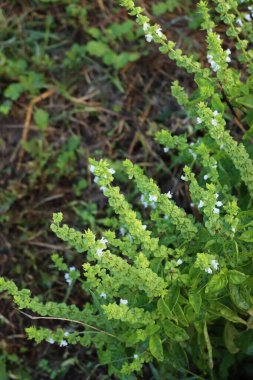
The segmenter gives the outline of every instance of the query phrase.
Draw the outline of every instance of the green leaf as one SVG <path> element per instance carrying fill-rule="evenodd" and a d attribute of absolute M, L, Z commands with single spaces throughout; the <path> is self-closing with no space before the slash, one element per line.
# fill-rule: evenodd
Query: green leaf
<path fill-rule="evenodd" d="M 208 283 L 205 290 L 205 293 L 216 293 L 225 288 L 227 284 L 227 277 L 223 274 L 214 274 L 211 279 Z"/>
<path fill-rule="evenodd" d="M 160 338 L 158 335 L 154 335 L 150 337 L 149 342 L 149 348 L 151 353 L 158 361 L 162 361 L 164 360 L 163 349 L 162 343 Z"/>
<path fill-rule="evenodd" d="M 174 307 L 173 312 L 176 318 L 183 326 L 188 327 L 189 324 L 187 320 L 183 310 L 181 306 L 180 306 L 178 302 Z"/>
<path fill-rule="evenodd" d="M 236 270 L 229 270 L 228 274 L 229 278 L 229 282 L 232 284 L 237 285 L 241 284 L 250 276 L 243 274 L 245 273 L 240 272 Z"/>
<path fill-rule="evenodd" d="M 44 130 L 48 127 L 49 118 L 49 114 L 45 111 L 42 109 L 37 109 L 34 114 L 34 117 L 35 123 L 39 130 L 43 131 Z"/>
<path fill-rule="evenodd" d="M 157 305 L 159 313 L 164 317 L 167 318 L 172 318 L 172 313 L 168 306 L 164 300 L 165 299 L 160 298 L 158 301 Z"/>
<path fill-rule="evenodd" d="M 253 108 L 253 94 L 248 94 L 250 95 L 243 96 L 239 98 L 236 99 L 236 101 L 237 103 L 249 108 Z"/>
<path fill-rule="evenodd" d="M 6 88 L 4 92 L 4 96 L 11 99 L 11 100 L 16 101 L 20 96 L 24 90 L 24 88 L 22 84 L 20 83 L 12 83 Z"/>
<path fill-rule="evenodd" d="M 171 339 L 179 342 L 184 341 L 189 339 L 189 337 L 185 330 L 177 325 L 170 321 L 166 321 L 164 324 L 164 330 L 167 336 Z"/>
<path fill-rule="evenodd" d="M 89 41 L 86 46 L 86 49 L 89 54 L 96 57 L 100 57 L 100 58 L 104 56 L 110 49 L 108 45 L 100 41 Z"/>
<path fill-rule="evenodd" d="M 251 230 L 248 230 L 242 233 L 242 235 L 238 238 L 241 240 L 245 242 L 253 242 L 253 229 L 249 229 Z"/>
<path fill-rule="evenodd" d="M 239 352 L 239 348 L 235 345 L 234 340 L 238 337 L 239 333 L 233 325 L 232 323 L 228 322 L 227 322 L 224 329 L 224 340 L 227 350 L 232 354 Z"/>
<path fill-rule="evenodd" d="M 247 311 L 251 308 L 252 304 L 250 294 L 246 287 L 241 287 L 234 285 L 230 285 L 230 296 L 233 302 L 238 308 L 242 310 Z"/>
<path fill-rule="evenodd" d="M 197 292 L 197 291 L 193 293 L 190 293 L 189 298 L 189 302 L 192 307 L 197 314 L 199 314 L 202 302 L 202 298 L 200 292 Z"/>

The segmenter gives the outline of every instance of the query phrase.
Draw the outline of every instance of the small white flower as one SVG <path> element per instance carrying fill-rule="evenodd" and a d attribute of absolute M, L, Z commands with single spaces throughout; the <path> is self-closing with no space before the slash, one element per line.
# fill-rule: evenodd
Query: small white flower
<path fill-rule="evenodd" d="M 234 234 L 236 230 L 235 231 L 235 227 L 232 227 L 231 229 Z"/>
<path fill-rule="evenodd" d="M 168 220 L 168 216 L 166 214 L 163 218 L 164 220 Z"/>
<path fill-rule="evenodd" d="M 204 175 L 204 180 L 206 180 L 210 177 L 207 175 L 208 174 Z"/>
<path fill-rule="evenodd" d="M 107 297 L 106 293 L 102 292 L 100 295 L 100 297 L 106 299 Z"/>
<path fill-rule="evenodd" d="M 195 206 L 193 202 L 191 202 L 190 205 L 192 208 Z"/>
<path fill-rule="evenodd" d="M 68 337 L 70 333 L 67 331 L 64 333 L 65 338 L 66 337 Z"/>
<path fill-rule="evenodd" d="M 214 207 L 213 210 L 214 215 L 215 214 L 219 214 L 220 212 L 220 210 L 218 208 Z"/>
<path fill-rule="evenodd" d="M 142 225 L 142 227 L 145 231 L 147 227 L 147 225 Z"/>
<path fill-rule="evenodd" d="M 60 347 L 64 347 L 68 345 L 67 341 L 66 340 L 62 340 L 60 344 Z"/>
<path fill-rule="evenodd" d="M 202 123 L 202 119 L 199 117 L 197 117 L 196 122 L 197 124 L 201 124 Z"/>
<path fill-rule="evenodd" d="M 138 359 L 139 357 L 139 355 L 138 354 L 134 354 L 134 359 Z"/>
<path fill-rule="evenodd" d="M 213 55 L 209 54 L 208 53 L 207 58 L 209 61 L 213 59 Z"/>
<path fill-rule="evenodd" d="M 126 228 L 122 227 L 120 229 L 120 233 L 123 237 L 125 234 L 125 229 Z"/>
<path fill-rule="evenodd" d="M 94 182 L 97 183 L 98 183 L 99 179 L 99 177 L 97 176 L 94 177 Z"/>
<path fill-rule="evenodd" d="M 216 204 L 217 207 L 222 207 L 223 205 L 224 204 L 220 201 L 216 202 Z"/>
<path fill-rule="evenodd" d="M 183 263 L 182 259 L 178 259 L 176 263 L 178 264 L 176 265 L 181 265 Z"/>
<path fill-rule="evenodd" d="M 75 266 L 72 266 L 68 269 L 71 271 L 75 271 L 76 269 L 76 267 Z"/>
<path fill-rule="evenodd" d="M 163 35 L 161 27 L 160 27 L 156 29 L 156 34 L 160 37 L 164 36 Z"/>
<path fill-rule="evenodd" d="M 94 165 L 90 165 L 90 172 L 93 173 L 94 173 L 95 170 L 95 166 Z"/>
<path fill-rule="evenodd" d="M 127 305 L 128 304 L 128 300 L 124 299 L 120 299 L 120 304 L 125 305 Z"/>
<path fill-rule="evenodd" d="M 218 122 L 217 124 L 217 120 L 213 119 L 212 118 L 211 123 L 213 126 L 217 126 Z"/>
<path fill-rule="evenodd" d="M 250 14 L 246 14 L 244 17 L 246 21 L 251 21 L 252 19 L 251 20 L 251 15 Z"/>
<path fill-rule="evenodd" d="M 219 263 L 215 260 L 211 260 L 211 264 L 214 269 L 217 270 L 219 269 Z"/>
<path fill-rule="evenodd" d="M 218 199 L 219 195 L 217 192 L 215 195 L 216 199 Z"/>
<path fill-rule="evenodd" d="M 229 57 L 227 57 L 226 60 L 227 63 L 230 63 L 231 62 L 231 58 Z"/>
<path fill-rule="evenodd" d="M 224 147 L 224 144 L 221 144 L 220 147 L 221 151 Z"/>
<path fill-rule="evenodd" d="M 100 189 L 103 193 L 105 192 L 106 188 L 105 186 L 101 186 Z"/>
<path fill-rule="evenodd" d="M 144 32 L 147 31 L 148 27 L 149 29 L 149 24 L 146 22 L 144 22 L 143 26 L 143 30 Z"/>
<path fill-rule="evenodd" d="M 198 207 L 199 209 L 203 207 L 204 205 L 203 201 L 201 199 L 198 205 Z"/>
<path fill-rule="evenodd" d="M 149 197 L 149 201 L 152 202 L 152 201 L 156 202 L 157 200 L 157 196 L 155 195 L 150 195 Z"/>
<path fill-rule="evenodd" d="M 185 181 L 186 178 L 183 174 L 181 177 L 181 180 Z"/>
<path fill-rule="evenodd" d="M 236 22 L 241 28 L 243 25 L 242 20 L 239 18 L 238 19 L 237 17 Z"/>
<path fill-rule="evenodd" d="M 168 147 L 164 147 L 163 150 L 165 153 L 169 152 L 169 148 Z"/>
<path fill-rule="evenodd" d="M 112 175 L 115 174 L 115 170 L 111 168 L 110 167 L 109 171 Z"/>
<path fill-rule="evenodd" d="M 215 169 L 217 169 L 217 164 L 213 164 L 215 165 L 211 166 Z"/>
<path fill-rule="evenodd" d="M 147 41 L 148 42 L 150 42 L 148 43 L 152 42 L 153 38 L 152 33 L 151 35 L 150 33 L 145 36 L 145 37 Z"/>
<path fill-rule="evenodd" d="M 229 49 L 226 50 L 227 55 L 230 55 L 231 54 L 231 50 Z"/>
<path fill-rule="evenodd" d="M 206 268 L 205 271 L 206 272 L 209 274 L 212 274 L 213 272 L 211 268 L 209 267 L 210 268 Z"/>
<path fill-rule="evenodd" d="M 173 195 L 174 194 L 170 191 L 168 191 L 167 194 L 166 194 L 169 199 L 171 199 Z"/>
<path fill-rule="evenodd" d="M 69 273 L 65 273 L 64 277 L 69 286 L 72 284 L 72 280 L 70 278 Z"/>
<path fill-rule="evenodd" d="M 193 149 L 189 149 L 189 153 L 192 155 L 195 160 L 196 160 L 197 156 L 197 154 L 196 153 L 191 150 Z"/>
<path fill-rule="evenodd" d="M 216 109 L 213 113 L 214 116 L 218 116 L 218 114 L 219 114 L 217 110 Z"/>
<path fill-rule="evenodd" d="M 103 255 L 103 248 L 102 250 L 101 248 L 97 250 L 96 253 L 97 256 L 100 257 Z"/>
<path fill-rule="evenodd" d="M 108 240 L 104 237 L 102 237 L 100 241 L 102 244 L 106 245 L 108 242 Z"/>
<path fill-rule="evenodd" d="M 50 338 L 48 342 L 51 344 L 54 344 L 55 342 L 53 338 Z"/>

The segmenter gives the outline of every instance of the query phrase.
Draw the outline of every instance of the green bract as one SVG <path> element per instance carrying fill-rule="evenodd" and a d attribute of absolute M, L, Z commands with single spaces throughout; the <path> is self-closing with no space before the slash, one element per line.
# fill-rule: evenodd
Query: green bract
<path fill-rule="evenodd" d="M 197 89 L 193 94 L 187 94 L 177 81 L 172 86 L 173 94 L 188 113 L 202 137 L 190 144 L 187 136 L 172 136 L 168 130 L 159 131 L 155 139 L 164 146 L 165 152 L 177 151 L 181 159 L 186 165 L 180 181 L 185 181 L 192 203 L 187 212 L 177 205 L 169 188 L 164 194 L 153 179 L 148 178 L 140 167 L 126 160 L 123 165 L 128 176 L 134 183 L 139 194 L 134 206 L 130 204 L 114 181 L 115 170 L 104 160 L 90 160 L 90 169 L 116 217 L 115 228 L 103 231 L 103 236 L 97 237 L 90 230 L 80 232 L 62 223 L 63 217 L 61 213 L 54 214 L 51 230 L 83 257 L 83 268 L 68 267 L 63 258 L 55 254 L 51 257 L 58 270 L 65 272 L 65 278 L 71 288 L 79 281 L 84 292 L 91 294 L 91 300 L 79 308 L 70 302 L 60 304 L 51 302 L 43 303 L 26 289 L 19 290 L 12 281 L 0 278 L 0 289 L 9 292 L 20 309 L 28 309 L 40 315 L 67 321 L 72 324 L 72 330 L 68 334 L 62 329 L 53 330 L 31 327 L 27 329 L 28 337 L 39 343 L 44 340 L 62 345 L 70 344 L 93 345 L 97 348 L 100 362 L 109 366 L 109 374 L 114 374 L 121 379 L 138 379 L 144 363 L 154 362 L 161 379 L 165 374 L 185 378 L 193 370 L 207 378 L 227 379 L 226 368 L 233 364 L 233 355 L 238 353 L 252 355 L 253 321 L 253 211 L 252 207 L 253 191 L 253 162 L 250 156 L 249 144 L 253 125 L 252 106 L 252 87 L 253 81 L 252 52 L 244 41 L 253 41 L 252 26 L 240 11 L 237 0 L 215 1 L 217 14 L 212 19 L 207 2 L 201 1 L 199 7 L 203 29 L 207 31 L 208 66 L 203 65 L 175 48 L 176 44 L 168 40 L 159 25 L 152 25 L 148 17 L 143 15 L 144 11 L 131 0 L 119 1 L 143 28 L 148 41 L 158 43 L 161 53 L 166 54 L 180 66 L 193 74 Z M 236 71 L 230 62 L 231 51 L 224 48 L 228 41 L 223 41 L 215 31 L 216 23 L 222 21 L 228 26 L 227 36 L 237 43 L 232 59 L 243 63 L 246 70 Z M 248 129 L 241 142 L 235 140 L 233 131 L 236 125 Z"/>

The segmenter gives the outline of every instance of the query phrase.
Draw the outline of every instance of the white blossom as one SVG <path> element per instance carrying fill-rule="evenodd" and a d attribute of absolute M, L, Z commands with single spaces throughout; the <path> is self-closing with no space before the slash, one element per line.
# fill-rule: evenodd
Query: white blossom
<path fill-rule="evenodd" d="M 184 262 L 183 261 L 182 259 L 178 259 L 176 263 L 178 264 L 176 265 L 180 265 Z"/>
<path fill-rule="evenodd" d="M 218 122 L 217 124 L 217 120 L 213 119 L 212 118 L 211 123 L 213 126 L 217 126 Z"/>
<path fill-rule="evenodd" d="M 219 195 L 217 192 L 215 195 L 216 199 L 218 199 Z"/>
<path fill-rule="evenodd" d="M 190 205 L 192 208 L 195 206 L 193 202 L 191 202 Z"/>
<path fill-rule="evenodd" d="M 215 214 L 219 214 L 220 212 L 220 210 L 218 208 L 214 207 L 213 210 L 214 215 Z"/>
<path fill-rule="evenodd" d="M 198 205 L 198 207 L 199 209 L 203 207 L 204 205 L 203 201 L 201 199 Z"/>
<path fill-rule="evenodd" d="M 160 37 L 164 36 L 163 35 L 161 27 L 160 27 L 156 29 L 156 34 Z"/>
<path fill-rule="evenodd" d="M 148 43 L 149 42 L 150 43 L 153 39 L 152 33 L 151 35 L 150 33 L 145 36 L 145 37 Z"/>
<path fill-rule="evenodd" d="M 90 172 L 93 173 L 94 173 L 95 170 L 95 166 L 94 165 L 90 165 Z"/>
<path fill-rule="evenodd" d="M 201 124 L 202 123 L 202 119 L 199 117 L 197 117 L 196 122 L 197 124 Z"/>
<path fill-rule="evenodd" d="M 220 201 L 216 202 L 216 204 L 217 207 L 222 207 L 223 205 L 224 204 Z"/>
<path fill-rule="evenodd" d="M 60 347 L 64 347 L 68 345 L 67 341 L 66 340 L 62 340 L 60 344 Z"/>
<path fill-rule="evenodd" d="M 106 188 L 105 186 L 101 186 L 100 189 L 103 193 L 105 192 Z"/>
<path fill-rule="evenodd" d="M 125 305 L 127 305 L 128 304 L 128 300 L 124 299 L 120 299 L 120 304 Z"/>
<path fill-rule="evenodd" d="M 103 255 L 103 249 L 101 248 L 97 250 L 96 253 L 97 256 L 100 257 Z"/>
<path fill-rule="evenodd" d="M 69 286 L 72 284 L 72 281 L 69 275 L 69 273 L 65 273 L 64 277 Z"/>
<path fill-rule="evenodd" d="M 55 342 L 53 338 L 50 338 L 48 342 L 51 344 L 54 344 Z"/>
<path fill-rule="evenodd" d="M 144 22 L 143 26 L 143 30 L 144 32 L 147 31 L 148 27 L 149 29 L 149 24 L 146 22 Z"/>
<path fill-rule="evenodd" d="M 238 19 L 237 17 L 236 22 L 241 28 L 243 25 L 242 20 L 239 18 Z"/>
<path fill-rule="evenodd" d="M 216 109 L 213 113 L 214 116 L 218 116 L 218 114 L 219 114 L 217 110 Z"/>
<path fill-rule="evenodd" d="M 211 264 L 214 269 L 217 270 L 219 269 L 219 263 L 215 260 L 211 260 Z"/>
<path fill-rule="evenodd" d="M 147 227 L 147 225 L 142 225 L 142 227 L 145 231 Z"/>
<path fill-rule="evenodd" d="M 213 272 L 211 268 L 209 267 L 205 269 L 205 272 L 209 273 L 207 274 L 212 274 Z"/>
<path fill-rule="evenodd" d="M 157 196 L 155 195 L 150 195 L 149 197 L 149 201 L 152 202 L 152 201 L 156 202 L 157 200 Z"/>
<path fill-rule="evenodd" d="M 163 218 L 164 220 L 168 220 L 168 216 L 166 214 Z"/>
<path fill-rule="evenodd" d="M 110 168 L 109 171 L 112 175 L 115 174 L 115 170 L 112 168 Z"/>
<path fill-rule="evenodd" d="M 249 14 L 245 14 L 245 16 L 244 17 L 246 21 L 251 21 L 252 19 L 251 20 L 251 15 Z"/>
<path fill-rule="evenodd" d="M 108 241 L 105 237 L 102 237 L 100 240 L 101 243 L 105 245 L 109 242 Z"/>
<path fill-rule="evenodd" d="M 138 359 L 139 357 L 139 355 L 138 354 L 134 354 L 134 359 Z"/>
<path fill-rule="evenodd" d="M 106 299 L 107 298 L 107 294 L 104 292 L 103 291 L 100 295 L 100 297 Z"/>
<path fill-rule="evenodd" d="M 167 194 L 166 194 L 169 199 L 171 199 L 173 195 L 174 194 L 170 191 L 168 191 Z"/>
<path fill-rule="evenodd" d="M 183 174 L 181 177 L 181 180 L 185 181 L 186 178 Z"/>
<path fill-rule="evenodd" d="M 99 179 L 99 177 L 97 176 L 94 177 L 94 182 L 97 183 L 98 183 Z"/>
<path fill-rule="evenodd" d="M 70 333 L 67 331 L 64 333 L 65 338 L 66 337 L 68 337 Z"/>
<path fill-rule="evenodd" d="M 235 227 L 233 227 L 231 228 L 232 232 L 234 232 L 235 234 L 236 229 L 235 231 Z"/>
<path fill-rule="evenodd" d="M 75 271 L 76 269 L 76 267 L 75 266 L 72 266 L 68 269 L 71 271 Z"/>
<path fill-rule="evenodd" d="M 165 153 L 169 152 L 169 148 L 168 147 L 164 147 L 163 150 Z"/>
<path fill-rule="evenodd" d="M 204 174 L 204 180 L 207 180 L 209 177 L 207 173 L 205 176 Z"/>
<path fill-rule="evenodd" d="M 120 229 L 120 233 L 123 237 L 125 234 L 125 229 L 126 228 L 122 227 Z"/>

